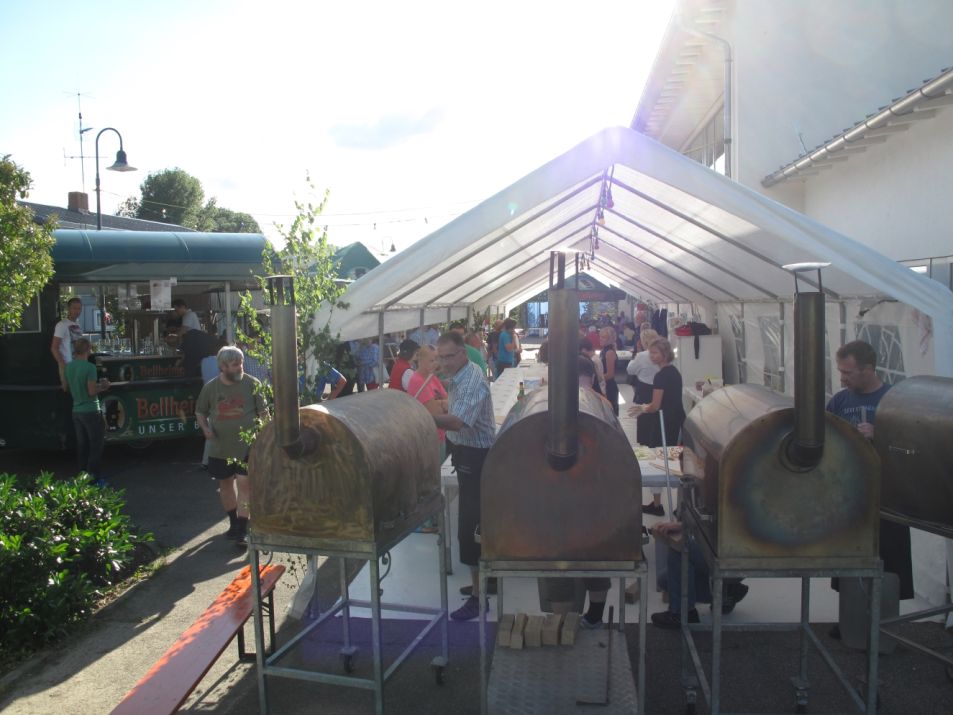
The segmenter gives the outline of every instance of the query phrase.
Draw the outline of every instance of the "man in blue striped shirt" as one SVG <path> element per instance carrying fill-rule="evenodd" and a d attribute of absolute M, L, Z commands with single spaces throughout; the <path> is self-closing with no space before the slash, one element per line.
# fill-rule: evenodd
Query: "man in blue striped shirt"
<path fill-rule="evenodd" d="M 449 378 L 449 414 L 433 416 L 437 427 L 448 431 L 448 437 L 452 444 L 452 461 L 458 476 L 459 489 L 458 510 L 458 540 L 461 563 L 470 567 L 472 583 L 468 597 L 462 607 L 450 615 L 455 620 L 470 620 L 479 616 L 479 572 L 480 544 L 474 537 L 480 523 L 480 481 L 484 461 L 495 438 L 496 426 L 488 380 L 478 366 L 469 360 L 463 339 L 458 333 L 446 333 L 437 340 L 437 356 L 442 376 Z"/>

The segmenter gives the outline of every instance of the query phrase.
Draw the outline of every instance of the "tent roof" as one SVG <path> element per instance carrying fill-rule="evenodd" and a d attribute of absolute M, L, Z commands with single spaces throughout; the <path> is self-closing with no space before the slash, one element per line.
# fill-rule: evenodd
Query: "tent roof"
<path fill-rule="evenodd" d="M 323 311 L 316 318 L 321 324 L 330 318 L 330 329 L 346 340 L 378 334 L 380 313 L 384 311 L 383 332 L 406 330 L 423 322 L 432 323 L 464 316 L 467 307 L 514 306 L 547 287 L 551 249 L 589 250 L 603 186 L 611 188 L 613 207 L 605 209 L 605 225 L 598 228 L 599 245 L 590 272 L 617 285 L 634 296 L 657 303 L 692 303 L 711 307 L 716 302 L 785 301 L 793 299 L 794 280 L 783 264 L 820 261 L 832 263 L 823 273 L 823 288 L 830 298 L 883 297 L 899 300 L 934 318 L 936 336 L 953 351 L 953 293 L 935 281 L 916 274 L 875 251 L 693 161 L 627 127 L 603 130 L 419 241 L 349 287 L 343 299 L 350 307 L 346 310 Z"/>

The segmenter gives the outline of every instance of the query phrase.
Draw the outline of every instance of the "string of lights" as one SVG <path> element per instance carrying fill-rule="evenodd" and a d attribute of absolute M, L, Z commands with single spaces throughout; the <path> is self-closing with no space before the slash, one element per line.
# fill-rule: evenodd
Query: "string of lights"
<path fill-rule="evenodd" d="M 456 202 L 439 207 L 420 207 L 401 209 L 388 209 L 375 211 L 330 213 L 321 214 L 325 228 L 338 227 L 371 226 L 372 230 L 377 230 L 378 226 L 418 222 L 427 225 L 433 220 L 458 216 L 463 210 L 426 211 L 426 213 L 410 216 L 387 218 L 382 217 L 391 214 L 396 214 L 412 212 L 423 212 L 430 208 L 445 208 L 451 206 L 468 206 L 473 205 L 477 202 Z M 276 220 L 292 220 L 296 214 L 281 214 L 261 213 L 253 211 L 242 211 L 258 218 Z M 184 206 L 150 200 L 139 200 L 139 202 L 153 207 L 182 209 Z M 353 217 L 367 217 L 367 220 L 343 222 L 335 220 L 341 218 L 349 219 Z M 116 197 L 120 196 L 114 192 L 108 192 Z"/>

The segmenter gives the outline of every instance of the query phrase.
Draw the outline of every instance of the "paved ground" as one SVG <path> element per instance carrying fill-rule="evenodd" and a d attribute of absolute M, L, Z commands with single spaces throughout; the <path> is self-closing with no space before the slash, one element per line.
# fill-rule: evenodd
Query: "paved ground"
<path fill-rule="evenodd" d="M 149 580 L 138 584 L 100 612 L 86 629 L 1 679 L 0 711 L 17 715 L 78 715 L 107 713 L 205 608 L 244 565 L 243 554 L 220 536 L 226 526 L 212 483 L 197 465 L 202 446 L 198 441 L 168 443 L 143 452 L 119 448 L 106 450 L 110 481 L 127 492 L 128 511 L 141 528 L 152 531 L 169 552 L 166 565 Z M 475 624 L 451 624 L 451 662 L 444 685 L 437 687 L 428 663 L 438 652 L 438 641 L 430 636 L 386 687 L 389 713 L 479 713 L 479 652 Z M 793 695 L 789 681 L 797 664 L 797 647 L 790 635 L 779 633 L 726 634 L 723 689 L 726 707 L 747 712 L 792 712 Z M 940 664 L 906 650 L 881 659 L 882 713 L 953 713 L 953 687 Z M 258 712 L 258 693 L 254 665 L 238 664 L 231 649 L 216 664 L 187 703 L 183 711 L 230 714 Z M 290 715 L 316 711 L 345 715 L 374 712 L 371 694 L 357 690 L 275 679 L 270 686 L 272 712 Z M 648 628 L 647 709 L 649 713 L 683 713 L 684 701 L 680 683 L 680 647 L 677 634 Z M 848 704 L 819 659 L 812 655 L 810 669 L 812 690 L 809 712 L 845 712 Z M 35 471 L 40 464 L 64 476 L 72 471 L 65 456 L 0 452 L 0 471 Z M 331 670 L 339 669 L 336 653 L 337 629 L 324 629 L 307 642 L 296 657 Z M 280 626 L 279 639 L 286 639 L 300 627 L 284 615 L 293 593 L 294 576 L 286 576 L 276 592 Z M 852 680 L 863 672 L 863 657 L 826 638 L 826 626 L 815 629 L 845 667 Z M 916 638 L 953 652 L 950 638 L 938 624 L 915 624 L 904 628 Z M 413 622 L 385 623 L 385 649 L 391 653 L 411 638 Z M 367 647 L 357 659 L 357 673 L 368 675 Z M 626 632 L 634 660 L 636 626 Z M 354 626 L 358 641 L 365 625 Z M 325 603 L 331 594 L 322 591 L 319 596 Z"/>

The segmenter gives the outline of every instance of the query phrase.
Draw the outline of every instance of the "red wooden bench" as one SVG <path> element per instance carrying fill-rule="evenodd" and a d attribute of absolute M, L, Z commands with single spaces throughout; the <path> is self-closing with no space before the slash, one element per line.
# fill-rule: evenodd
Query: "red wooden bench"
<path fill-rule="evenodd" d="M 254 603 L 253 585 L 250 568 L 246 566 L 190 628 L 186 630 L 114 709 L 111 715 L 147 715 L 176 712 L 237 634 L 240 660 L 254 659 L 254 655 L 245 653 L 243 627 L 252 615 Z M 286 568 L 281 565 L 268 565 L 261 569 L 262 612 L 268 616 L 271 649 L 274 650 L 275 634 L 273 598 L 273 589 Z"/>

